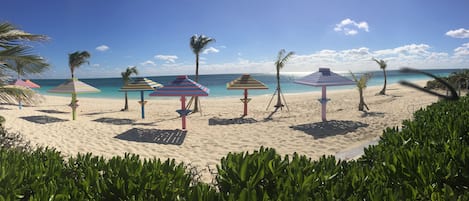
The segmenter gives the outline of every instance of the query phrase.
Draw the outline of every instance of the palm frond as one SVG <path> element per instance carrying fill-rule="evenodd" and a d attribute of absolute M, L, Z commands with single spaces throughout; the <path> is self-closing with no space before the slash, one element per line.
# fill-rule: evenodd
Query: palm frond
<path fill-rule="evenodd" d="M 377 58 L 372 58 L 372 60 L 376 62 L 380 67 L 380 69 L 386 69 L 387 65 L 387 63 L 385 61 L 381 59 L 382 60 L 375 59 Z"/>
<path fill-rule="evenodd" d="M 358 79 L 355 74 L 350 71 L 349 71 L 352 77 L 352 78 L 356 83 L 356 85 L 359 90 L 361 89 L 365 89 L 367 87 L 367 83 L 372 76 L 372 74 L 370 73 L 366 73 L 359 77 L 361 78 Z"/>
<path fill-rule="evenodd" d="M 126 84 L 131 80 L 130 76 L 133 74 L 138 75 L 138 71 L 136 66 L 132 66 L 134 67 L 127 67 L 126 71 L 122 72 L 121 71 L 121 75 L 125 84 Z"/>
<path fill-rule="evenodd" d="M 31 73 L 32 74 L 39 73 L 43 72 L 48 69 L 49 65 L 44 58 L 33 54 L 31 54 L 31 48 L 27 46 L 14 46 L 0 51 L 0 61 L 2 61 L 0 64 L 0 68 L 7 69 L 14 71 L 22 75 Z"/>
<path fill-rule="evenodd" d="M 287 61 L 289 60 L 292 55 L 294 55 L 294 53 L 295 52 L 291 51 L 285 55 L 285 51 L 286 52 L 284 49 L 281 49 L 278 54 L 277 59 L 275 63 L 275 64 L 277 68 L 277 70 L 282 69 Z"/>
<path fill-rule="evenodd" d="M 190 40 L 190 46 L 194 54 L 198 55 L 202 51 L 204 50 L 209 43 L 214 42 L 215 42 L 215 39 L 213 38 L 207 37 L 209 36 L 195 34 L 195 35 L 192 36 Z"/>
<path fill-rule="evenodd" d="M 8 85 L 10 86 L 0 86 L 0 101 L 3 103 L 17 103 L 19 99 L 20 100 L 25 104 L 34 104 L 40 101 L 40 100 L 37 95 L 34 91 L 28 88 L 18 86 L 14 86 Z"/>
<path fill-rule="evenodd" d="M 74 70 L 79 67 L 85 63 L 88 63 L 89 65 L 89 61 L 86 59 L 89 59 L 91 56 L 89 52 L 85 51 L 79 52 L 81 51 L 76 51 L 76 52 L 69 54 L 69 65 L 71 72 L 73 78 L 74 76 Z"/>
<path fill-rule="evenodd" d="M 0 47 L 6 48 L 9 47 L 18 45 L 22 41 L 43 41 L 48 40 L 48 37 L 44 35 L 39 35 L 28 33 L 18 29 L 13 25 L 9 23 L 0 23 Z"/>

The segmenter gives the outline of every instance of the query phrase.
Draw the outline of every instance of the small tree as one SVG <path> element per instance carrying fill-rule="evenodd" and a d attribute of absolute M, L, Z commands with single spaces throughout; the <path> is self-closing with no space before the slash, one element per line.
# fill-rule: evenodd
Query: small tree
<path fill-rule="evenodd" d="M 208 44 L 215 41 L 215 39 L 208 37 L 204 35 L 198 35 L 196 34 L 191 37 L 190 42 L 190 46 L 192 50 L 196 57 L 196 65 L 195 78 L 195 82 L 198 82 L 199 70 L 199 56 L 201 52 L 205 49 Z M 192 97 L 191 101 L 194 100 L 194 108 L 192 112 L 195 113 L 199 111 L 199 101 L 197 95 L 196 97 Z"/>
<path fill-rule="evenodd" d="M 295 53 L 292 51 L 288 52 L 290 53 L 284 54 L 287 52 L 283 49 L 281 49 L 278 54 L 277 59 L 275 63 L 276 67 L 276 72 L 277 86 L 276 90 L 277 94 L 277 103 L 274 107 L 278 108 L 282 108 L 284 105 L 282 104 L 281 97 L 280 77 L 280 69 L 282 69 L 285 65 L 286 63 L 291 57 Z"/>
<path fill-rule="evenodd" d="M 361 76 L 360 79 L 356 79 L 358 78 L 350 71 L 351 74 L 353 79 L 356 83 L 357 88 L 359 92 L 359 101 L 358 110 L 361 111 L 365 111 L 364 108 L 366 108 L 366 110 L 370 110 L 364 100 L 363 94 L 363 90 L 367 87 L 367 83 L 370 78 L 371 78 L 371 74 L 370 73 L 366 73 Z"/>
<path fill-rule="evenodd" d="M 380 69 L 384 70 L 383 71 L 384 77 L 384 84 L 383 88 L 379 93 L 379 95 L 385 95 L 386 88 L 387 82 L 387 78 L 386 71 L 387 63 L 383 60 L 382 59 L 380 60 L 373 58 L 371 59 L 373 60 L 379 65 Z"/>
<path fill-rule="evenodd" d="M 127 67 L 126 71 L 122 72 L 121 74 L 123 81 L 124 85 L 127 85 L 131 80 L 130 76 L 133 74 L 138 75 L 138 71 L 136 67 L 137 66 L 132 66 L 134 67 Z M 128 109 L 128 95 L 126 90 L 125 93 L 125 104 L 123 109 L 121 110 L 123 111 L 127 111 Z"/>
<path fill-rule="evenodd" d="M 89 63 L 87 59 L 90 58 L 91 55 L 86 51 L 81 51 L 83 52 L 77 51 L 76 52 L 69 54 L 69 65 L 71 72 L 71 78 L 72 80 L 75 79 L 74 74 L 74 70 L 85 63 Z M 77 95 L 76 93 L 72 93 L 72 98 L 71 102 L 72 110 L 72 115 L 74 121 L 76 118 L 76 112 L 75 112 L 77 104 Z"/>

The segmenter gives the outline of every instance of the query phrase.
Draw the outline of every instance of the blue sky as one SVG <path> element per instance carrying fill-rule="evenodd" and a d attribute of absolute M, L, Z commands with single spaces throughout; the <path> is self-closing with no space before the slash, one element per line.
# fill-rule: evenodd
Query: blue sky
<path fill-rule="evenodd" d="M 1 22 L 8 22 L 27 32 L 48 35 L 51 39 L 43 43 L 33 43 L 35 52 L 46 58 L 51 65 L 51 69 L 36 78 L 68 78 L 70 74 L 68 66 L 68 53 L 85 50 L 91 53 L 90 64 L 82 66 L 75 71 L 78 78 L 101 77 L 117 77 L 129 66 L 137 66 L 142 76 L 195 74 L 195 57 L 189 46 L 189 38 L 195 34 L 203 34 L 216 39 L 201 56 L 200 74 L 233 73 L 256 73 L 275 72 L 274 62 L 280 48 L 295 52 L 295 56 L 286 65 L 282 72 L 314 72 L 320 67 L 329 67 L 335 71 L 350 71 L 379 70 L 378 65 L 370 58 L 375 57 L 387 61 L 389 69 L 398 69 L 404 66 L 423 69 L 430 68 L 469 68 L 469 0 L 395 0 L 391 1 L 373 0 L 292 0 L 288 1 L 272 0 L 178 0 L 170 1 L 148 0 L 17 0 L 2 2 Z"/>

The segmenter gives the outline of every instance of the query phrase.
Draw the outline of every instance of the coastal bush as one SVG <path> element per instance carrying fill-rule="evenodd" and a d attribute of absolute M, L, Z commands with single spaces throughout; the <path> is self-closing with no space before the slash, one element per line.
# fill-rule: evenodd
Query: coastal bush
<path fill-rule="evenodd" d="M 30 150 L 31 148 L 28 141 L 24 140 L 22 136 L 18 133 L 14 133 L 10 132 L 2 126 L 0 124 L 0 149 L 15 149 L 23 151 Z"/>
<path fill-rule="evenodd" d="M 178 164 L 173 160 L 162 161 L 158 159 L 142 160 L 136 155 L 127 154 L 123 157 L 114 157 L 108 160 L 89 154 L 80 154 L 65 161 L 58 151 L 51 149 L 38 149 L 32 152 L 24 152 L 12 149 L 0 149 L 0 200 L 130 200 L 189 200 L 218 200 L 216 191 L 206 184 L 200 183 L 191 184 L 192 180 L 191 175 L 187 172 L 183 163 Z"/>
<path fill-rule="evenodd" d="M 355 161 L 336 161 L 333 156 L 324 156 L 317 161 L 312 161 L 303 156 L 293 155 L 291 159 L 287 156 L 282 159 L 273 149 L 263 148 L 253 153 L 230 153 L 221 160 L 221 164 L 217 167 L 219 174 L 216 179 L 221 193 L 225 200 L 379 200 L 469 200 L 469 149 L 469 97 L 465 96 L 458 101 L 441 101 L 416 112 L 413 119 L 404 121 L 402 128 L 387 128 L 384 133 L 378 145 L 367 148 L 363 157 Z"/>

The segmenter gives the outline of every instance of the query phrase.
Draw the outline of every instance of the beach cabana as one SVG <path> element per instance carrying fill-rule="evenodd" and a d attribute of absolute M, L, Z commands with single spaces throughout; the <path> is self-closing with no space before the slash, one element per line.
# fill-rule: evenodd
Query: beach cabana
<path fill-rule="evenodd" d="M 100 90 L 78 80 L 79 79 L 73 78 L 75 79 L 71 79 L 52 89 L 48 90 L 49 93 L 59 93 L 72 94 L 72 100 L 70 105 L 69 105 L 72 109 L 72 117 L 74 121 L 76 118 L 76 109 L 79 105 L 77 104 L 78 100 L 76 100 L 76 94 L 83 93 L 95 93 L 100 92 Z"/>
<path fill-rule="evenodd" d="M 36 84 L 31 82 L 32 81 L 27 80 L 26 82 L 21 79 L 18 79 L 16 80 L 10 83 L 12 84 L 10 85 L 23 87 L 30 88 L 39 88 L 39 85 Z M 22 101 L 20 97 L 18 97 L 18 103 L 19 109 L 22 109 Z"/>
<path fill-rule="evenodd" d="M 143 120 L 145 118 L 144 111 L 144 106 L 147 102 L 148 101 L 144 101 L 144 92 L 147 91 L 153 91 L 164 86 L 159 83 L 158 83 L 146 78 L 137 78 L 122 87 L 121 87 L 119 91 L 125 92 L 138 91 L 140 92 L 140 99 L 139 103 L 141 106 L 141 116 Z"/>
<path fill-rule="evenodd" d="M 243 116 L 247 116 L 247 108 L 248 102 L 252 99 L 248 98 L 248 91 L 249 89 L 254 90 L 264 90 L 269 88 L 263 83 L 255 79 L 248 74 L 245 74 L 240 77 L 226 84 L 228 85 L 226 86 L 228 90 L 244 90 L 244 98 L 240 99 L 244 104 L 244 111 Z"/>
<path fill-rule="evenodd" d="M 326 118 L 326 106 L 327 102 L 331 99 L 327 99 L 326 94 L 326 87 L 329 86 L 355 85 L 355 82 L 348 78 L 342 76 L 333 72 L 331 72 L 329 68 L 319 68 L 319 71 L 311 74 L 299 79 L 294 81 L 295 83 L 312 86 L 318 87 L 322 87 L 322 98 L 318 99 L 322 106 L 322 120 L 323 122 L 327 121 Z"/>
<path fill-rule="evenodd" d="M 185 104 L 186 96 L 209 96 L 209 90 L 208 88 L 197 83 L 190 79 L 186 76 L 178 76 L 174 81 L 167 85 L 166 85 L 150 94 L 150 96 L 178 96 L 182 98 L 180 98 L 181 104 L 181 109 L 175 112 L 179 113 L 182 119 L 182 129 L 185 130 L 186 128 L 186 116 L 192 111 L 185 108 Z"/>

